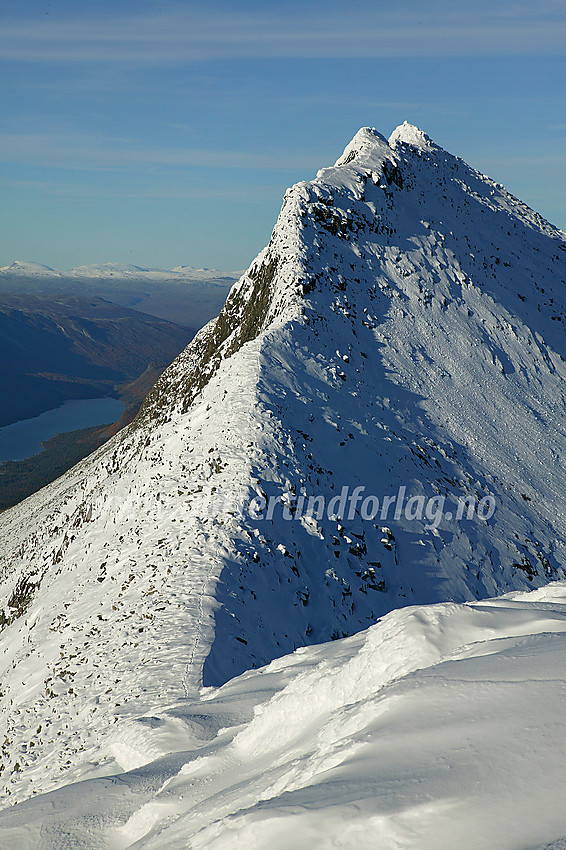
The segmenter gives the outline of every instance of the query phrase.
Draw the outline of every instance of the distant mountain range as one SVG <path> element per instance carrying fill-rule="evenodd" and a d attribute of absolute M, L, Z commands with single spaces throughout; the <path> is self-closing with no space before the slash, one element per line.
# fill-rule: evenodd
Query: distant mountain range
<path fill-rule="evenodd" d="M 171 269 L 152 269 L 130 264 L 108 263 L 95 264 L 78 266 L 67 271 L 58 270 L 42 264 L 16 260 L 11 264 L 0 268 L 0 280 L 14 276 L 29 277 L 40 277 L 74 279 L 96 279 L 112 277 L 137 280 L 146 279 L 151 281 L 166 280 L 187 280 L 185 281 L 235 279 L 239 273 L 231 273 L 225 274 L 213 269 L 197 269 L 187 265 L 178 266 Z"/>
<path fill-rule="evenodd" d="M 2 399 L 0 426 L 37 415 L 72 398 L 92 398 L 114 394 L 116 386 L 133 381 L 150 366 L 162 371 L 190 340 L 196 331 L 100 299 L 71 296 L 10 295 L 0 293 L 0 356 L 4 367 L 0 379 L 0 395 Z"/>
<path fill-rule="evenodd" d="M 156 270 L 121 264 L 99 264 L 79 267 L 64 272 L 41 264 L 17 261 L 0 269 L 0 293 L 15 295 L 40 295 L 50 298 L 54 296 L 98 297 L 122 306 L 143 312 L 193 329 L 202 327 L 211 317 L 217 315 L 236 276 L 223 274 L 209 269 L 194 269 L 188 266 L 180 266 L 171 270 Z"/>
<path fill-rule="evenodd" d="M 39 454 L 24 460 L 7 461 L 0 466 L 0 510 L 12 505 L 44 486 L 92 451 L 134 418 L 145 395 L 163 370 L 193 337 L 197 328 L 190 329 L 95 297 L 64 295 L 0 294 L 0 358 L 3 368 L 0 374 L 0 427 L 32 418 L 72 400 L 114 396 L 122 401 L 125 407 L 119 422 L 106 428 L 94 427 L 76 432 L 71 424 L 65 429 L 68 433 L 49 441 Z"/>
<path fill-rule="evenodd" d="M 64 476 L 0 517 L 4 548 L 0 597 L 3 761 L 6 803 L 27 801 L 3 816 L 12 844 L 49 847 L 70 835 L 76 846 L 174 848 L 335 846 L 394 848 L 558 847 L 566 828 L 556 789 L 564 748 L 561 664 L 566 570 L 566 235 L 491 180 L 405 122 L 387 139 L 371 127 L 360 130 L 334 165 L 288 190 L 269 243 L 232 288 L 217 318 L 208 322 L 157 381 L 132 423 Z M 516 754 L 534 729 L 536 780 L 531 790 L 528 764 Z M 508 816 L 514 818 L 509 843 L 489 843 Z M 504 770 L 488 764 L 491 750 L 504 760 Z"/>
<path fill-rule="evenodd" d="M 186 266 L 173 270 L 150 270 L 131 265 L 104 264 L 80 267 L 65 273 L 36 263 L 16 262 L 0 270 L 0 355 L 2 359 L 0 427 L 32 417 L 72 399 L 119 395 L 126 407 L 119 426 L 131 421 L 148 389 L 162 371 L 204 324 L 219 312 L 234 278 L 218 277 L 214 270 L 196 270 Z M 2 467 L 0 478 L 0 509 L 12 505 L 59 475 L 115 433 L 117 425 L 109 429 L 90 429 L 52 440 L 34 460 L 12 461 Z"/>

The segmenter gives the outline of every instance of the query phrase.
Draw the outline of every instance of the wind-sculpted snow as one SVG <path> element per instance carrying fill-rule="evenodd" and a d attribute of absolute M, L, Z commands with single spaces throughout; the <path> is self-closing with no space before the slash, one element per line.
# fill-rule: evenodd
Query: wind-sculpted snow
<path fill-rule="evenodd" d="M 79 779 L 138 768 L 153 758 L 155 735 L 141 735 L 139 717 L 197 697 L 200 684 L 215 686 L 305 645 L 339 639 L 368 628 L 393 608 L 448 600 L 457 603 L 540 586 L 564 577 L 566 522 L 564 321 L 566 317 L 564 236 L 498 185 L 435 145 L 421 130 L 403 124 L 388 141 L 374 130 L 361 129 L 335 166 L 288 190 L 269 244 L 234 286 L 218 319 L 209 323 L 157 382 L 133 425 L 58 481 L 2 516 L 0 681 L 5 725 L 1 763 L 10 803 Z"/>
<path fill-rule="evenodd" d="M 566 816 L 563 805 L 566 642 L 566 583 L 555 583 L 541 590 L 480 602 L 411 607 L 390 613 L 370 629 L 342 641 L 301 649 L 261 669 L 243 674 L 218 689 L 204 689 L 199 700 L 185 700 L 137 717 L 126 729 L 121 722 L 115 736 L 123 747 L 143 746 L 148 762 L 142 767 L 76 783 L 0 813 L 0 833 L 8 845 L 23 850 L 69 848 L 163 850 L 247 848 L 251 850 L 307 850 L 311 848 L 449 850 L 507 850 L 518 847 L 559 847 L 566 838 Z"/>

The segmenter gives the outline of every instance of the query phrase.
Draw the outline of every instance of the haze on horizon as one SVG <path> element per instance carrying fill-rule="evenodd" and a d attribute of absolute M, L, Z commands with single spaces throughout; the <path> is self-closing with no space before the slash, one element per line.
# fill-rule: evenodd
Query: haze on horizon
<path fill-rule="evenodd" d="M 19 3 L 9 0 L 3 6 L 4 131 L 0 149 L 3 170 L 0 267 L 20 258 L 63 269 L 83 264 L 113 262 L 167 268 L 185 264 L 227 270 L 244 268 L 268 240 L 286 187 L 299 180 L 311 179 L 322 164 L 332 164 L 359 127 L 371 124 L 386 135 L 405 119 L 423 128 L 435 141 L 500 182 L 557 226 L 566 227 L 564 196 L 566 166 L 563 77 L 566 11 L 556 0 L 473 5 L 436 0 L 425 7 L 413 0 L 402 5 L 359 0 L 345 7 L 337 2 L 285 3 L 272 7 L 246 0 L 235 8 L 225 0 L 208 4 L 122 0 L 78 7 L 71 0 Z"/>

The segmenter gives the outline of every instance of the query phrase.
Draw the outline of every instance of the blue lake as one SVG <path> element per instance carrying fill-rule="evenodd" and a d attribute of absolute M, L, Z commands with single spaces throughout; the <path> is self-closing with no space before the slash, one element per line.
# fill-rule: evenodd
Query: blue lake
<path fill-rule="evenodd" d="M 42 451 L 42 442 L 62 433 L 97 425 L 112 423 L 118 420 L 124 409 L 122 402 L 113 398 L 99 398 L 94 399 L 68 400 L 59 407 L 45 412 L 34 418 L 20 421 L 6 426 L 0 429 L 0 462 L 8 460 L 23 460 Z"/>

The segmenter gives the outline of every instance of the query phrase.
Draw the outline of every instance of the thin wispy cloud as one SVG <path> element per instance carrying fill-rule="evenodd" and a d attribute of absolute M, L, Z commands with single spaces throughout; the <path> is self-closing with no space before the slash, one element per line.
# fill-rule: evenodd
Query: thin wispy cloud
<path fill-rule="evenodd" d="M 317 157 L 293 156 L 285 152 L 273 152 L 170 148 L 145 146 L 136 148 L 134 140 L 99 136 L 94 137 L 83 133 L 54 133 L 40 131 L 27 133 L 4 133 L 0 140 L 0 158 L 6 163 L 64 169 L 95 170 L 106 170 L 148 167 L 256 170 L 269 171 L 294 171 L 307 168 L 316 169 L 320 167 L 320 161 Z"/>
<path fill-rule="evenodd" d="M 101 185 L 95 182 L 64 183 L 59 181 L 17 180 L 5 180 L 2 184 L 5 189 L 20 192 L 30 192 L 38 196 L 67 201 L 76 201 L 82 204 L 86 200 L 116 199 L 125 200 L 195 200 L 244 201 L 248 204 L 254 203 L 279 202 L 282 198 L 286 187 L 280 184 L 272 184 L 259 186 L 232 182 L 228 185 L 214 186 L 169 185 L 163 182 L 151 185 L 145 183 L 125 188 L 123 184 Z"/>
<path fill-rule="evenodd" d="M 566 38 L 566 18 L 563 5 L 549 0 L 537 3 L 456 4 L 443 1 L 426 4 L 410 2 L 383 11 L 375 2 L 351 6 L 330 6 L 323 16 L 309 5 L 289 16 L 281 7 L 266 7 L 253 13 L 218 10 L 214 13 L 182 7 L 165 7 L 161 14 L 102 15 L 62 20 L 47 16 L 38 20 L 14 19 L 3 28 L 2 53 L 8 61 L 53 62 L 108 62 L 147 65 L 179 63 L 211 59 L 242 58 L 349 58 L 376 57 L 535 54 L 563 51 Z"/>
<path fill-rule="evenodd" d="M 264 171 L 279 171 L 316 170 L 333 162 L 322 163 L 319 155 L 294 156 L 284 151 L 265 152 L 178 148 L 169 148 L 161 146 L 136 146 L 134 139 L 105 136 L 91 136 L 82 132 L 67 133 L 39 131 L 20 133 L 3 133 L 0 139 L 0 159 L 7 164 L 29 165 L 34 167 L 92 171 L 108 171 L 147 168 L 214 169 Z M 507 151 L 499 155 L 482 151 L 476 156 L 495 173 L 502 166 L 519 169 L 544 167 L 551 165 L 559 171 L 566 170 L 566 155 L 553 153 L 511 153 Z M 179 124 L 174 126 L 182 129 L 184 125 Z M 341 153 L 337 149 L 336 158 Z"/>
<path fill-rule="evenodd" d="M 532 205 L 535 192 L 541 213 L 563 223 L 563 161 L 556 160 L 564 111 L 561 70 L 566 34 L 565 0 L 474 0 L 348 0 L 281 0 L 276 4 L 222 0 L 103 0 L 97 5 L 67 0 L 4 0 L 0 14 L 0 53 L 4 83 L 0 156 L 4 161 L 6 213 L 3 225 L 3 260 L 9 264 L 15 255 L 39 256 L 49 264 L 65 267 L 70 254 L 102 255 L 115 250 L 116 234 L 124 233 L 155 266 L 166 250 L 175 256 L 180 243 L 189 263 L 212 266 L 244 266 L 268 239 L 285 187 L 334 162 L 359 127 L 371 123 L 386 135 L 405 119 L 422 126 L 434 139 L 500 181 Z"/>

